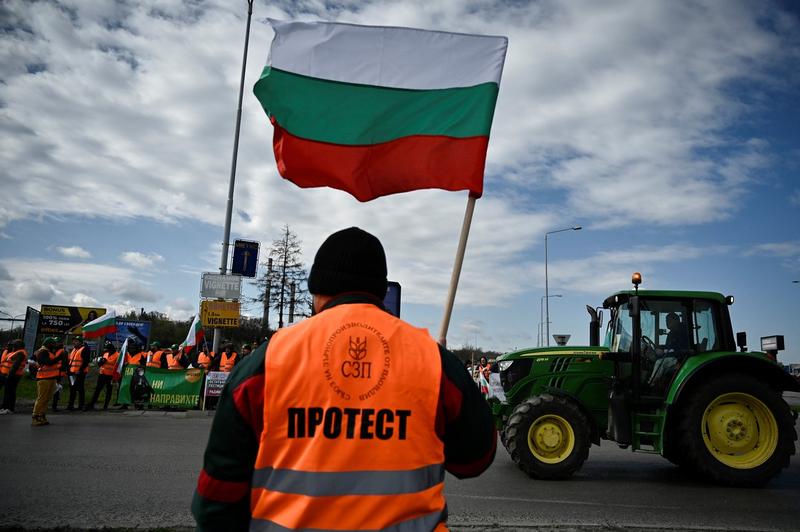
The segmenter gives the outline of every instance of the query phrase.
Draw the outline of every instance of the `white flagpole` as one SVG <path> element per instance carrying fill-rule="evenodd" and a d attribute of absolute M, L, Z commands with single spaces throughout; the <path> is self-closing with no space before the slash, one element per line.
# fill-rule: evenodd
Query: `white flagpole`
<path fill-rule="evenodd" d="M 477 198 L 470 195 L 468 199 L 457 250 L 447 298 L 445 305 L 445 311 L 439 335 L 439 344 L 446 347 L 446 339 L 457 289 L 463 262 L 468 237 L 476 201 Z"/>

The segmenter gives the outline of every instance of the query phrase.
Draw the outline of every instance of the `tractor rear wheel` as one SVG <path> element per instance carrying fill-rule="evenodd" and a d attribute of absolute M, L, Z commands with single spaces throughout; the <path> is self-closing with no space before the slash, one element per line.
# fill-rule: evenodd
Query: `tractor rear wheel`
<path fill-rule="evenodd" d="M 527 399 L 518 405 L 510 416 L 504 432 L 506 447 L 515 463 L 531 477 L 539 479 L 563 479 L 569 477 L 580 468 L 588 456 L 590 444 L 590 430 L 588 421 L 578 406 L 568 399 L 547 394 L 541 394 Z"/>
<path fill-rule="evenodd" d="M 734 486 L 755 487 L 762 486 L 788 466 L 795 449 L 796 432 L 791 411 L 779 393 L 760 380 L 745 374 L 731 373 L 722 375 L 697 388 L 688 399 L 679 424 L 679 454 L 701 475 L 713 481 Z"/>

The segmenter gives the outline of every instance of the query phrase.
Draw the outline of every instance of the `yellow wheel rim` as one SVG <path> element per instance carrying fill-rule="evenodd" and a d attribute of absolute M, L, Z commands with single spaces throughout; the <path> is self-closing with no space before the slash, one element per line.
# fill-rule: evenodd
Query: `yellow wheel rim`
<path fill-rule="evenodd" d="M 549 414 L 537 418 L 531 425 L 528 431 L 528 445 L 531 452 L 537 459 L 545 463 L 552 464 L 558 463 L 567 458 L 574 449 L 575 441 L 574 433 L 570 423 L 560 416 Z"/>
<path fill-rule="evenodd" d="M 755 397 L 744 393 L 729 393 L 718 396 L 706 409 L 701 419 L 701 429 L 706 447 L 716 459 L 727 466 L 737 469 L 753 469 L 765 463 L 773 454 L 777 447 L 779 431 L 777 422 L 773 414 L 763 402 Z"/>

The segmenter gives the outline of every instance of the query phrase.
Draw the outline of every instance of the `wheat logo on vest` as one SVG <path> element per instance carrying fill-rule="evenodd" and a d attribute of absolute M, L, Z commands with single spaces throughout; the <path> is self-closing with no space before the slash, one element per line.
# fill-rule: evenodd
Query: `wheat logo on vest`
<path fill-rule="evenodd" d="M 351 322 L 339 326 L 326 343 L 322 359 L 322 369 L 326 381 L 336 395 L 345 400 L 365 401 L 380 392 L 389 374 L 391 365 L 391 356 L 389 344 L 384 335 L 372 325 L 356 322 Z"/>

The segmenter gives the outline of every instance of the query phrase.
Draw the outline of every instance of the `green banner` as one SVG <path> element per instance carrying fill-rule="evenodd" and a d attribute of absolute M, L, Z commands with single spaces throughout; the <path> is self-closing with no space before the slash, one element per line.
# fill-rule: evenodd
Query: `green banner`
<path fill-rule="evenodd" d="M 152 389 L 149 404 L 153 406 L 174 406 L 188 408 L 197 406 L 203 378 L 203 370 L 198 368 L 185 370 L 172 370 L 153 368 L 146 368 L 145 375 L 149 384 Z M 126 365 L 123 369 L 123 374 L 119 394 L 119 404 L 131 404 L 130 385 L 136 366 Z"/>

